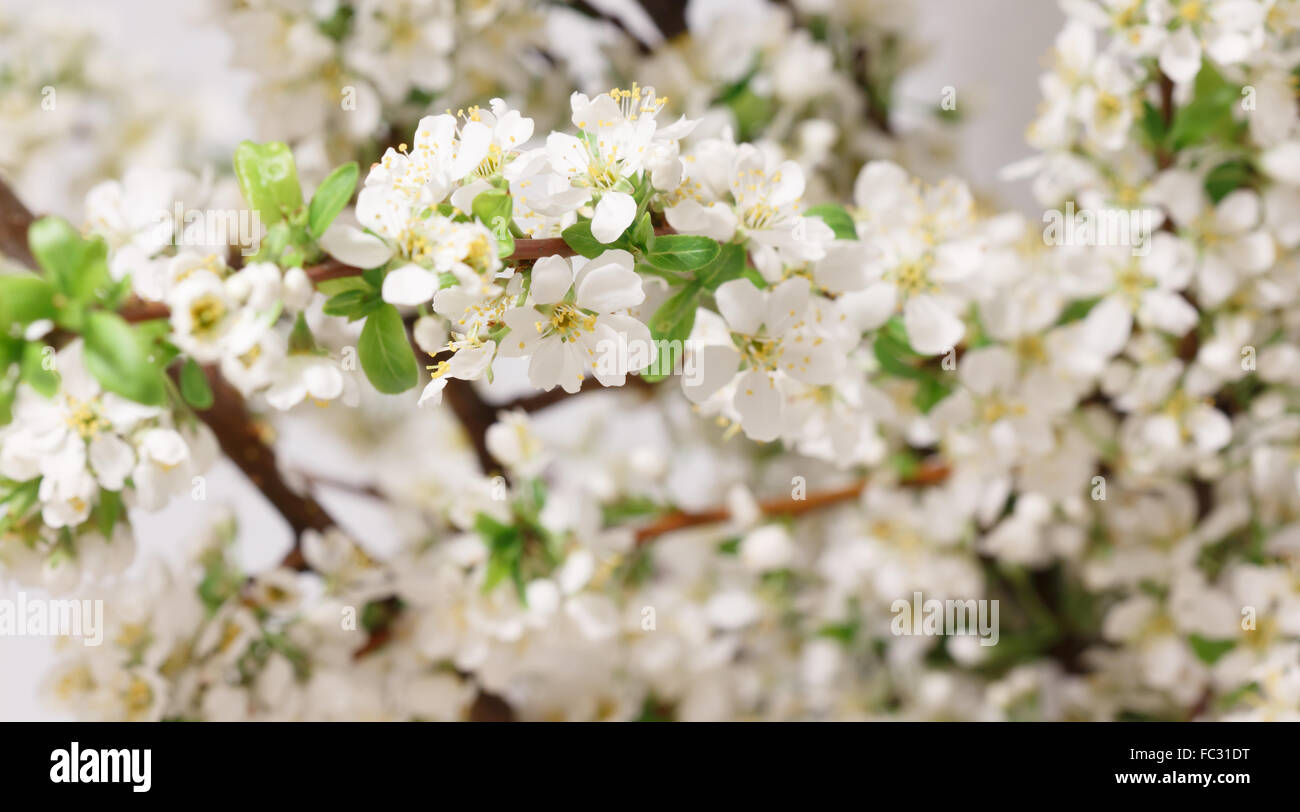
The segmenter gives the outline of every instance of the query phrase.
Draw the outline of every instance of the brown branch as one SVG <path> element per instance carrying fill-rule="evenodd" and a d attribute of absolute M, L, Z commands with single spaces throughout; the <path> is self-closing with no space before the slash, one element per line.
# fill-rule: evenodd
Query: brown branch
<path fill-rule="evenodd" d="M 866 479 L 844 487 L 811 494 L 804 499 L 776 498 L 760 501 L 759 508 L 763 516 L 799 516 L 825 508 L 853 501 L 859 497 L 868 485 Z M 635 541 L 637 545 L 645 544 L 661 535 L 692 527 L 721 523 L 731 518 L 729 510 L 722 507 L 700 512 L 673 511 L 636 530 Z M 931 485 L 944 481 L 950 475 L 950 467 L 941 463 L 924 463 L 916 474 L 904 480 L 904 484 L 911 486 Z"/>
<path fill-rule="evenodd" d="M 214 398 L 211 408 L 196 413 L 214 433 L 223 452 L 243 473 L 290 525 L 295 538 L 293 547 L 283 560 L 281 565 L 299 570 L 309 569 L 301 552 L 300 537 L 308 530 L 324 531 L 336 524 L 315 499 L 298 493 L 289 487 L 279 470 L 274 450 L 263 441 L 260 430 L 248 412 L 242 395 L 218 373 L 214 366 L 204 367 Z M 175 367 L 172 376 L 179 377 L 179 367 Z"/>
<path fill-rule="evenodd" d="M 572 257 L 578 255 L 562 238 L 516 239 L 514 252 L 504 259 L 508 261 L 528 262 L 554 255 Z M 327 258 L 320 263 L 304 269 L 313 286 L 334 279 L 359 276 L 364 273 L 364 269 L 349 265 L 332 258 Z M 169 317 L 170 311 L 165 303 L 132 299 L 119 311 L 125 320 L 132 323 Z M 662 226 L 655 229 L 657 236 L 677 233 L 670 227 Z M 22 226 L 21 246 L 26 250 L 26 226 Z M 0 250 L 7 248 L 7 243 L 0 241 Z M 4 240 L 7 234 L 0 232 L 0 240 Z M 4 205 L 3 195 L 0 195 L 0 206 Z"/>
<path fill-rule="evenodd" d="M 1167 136 L 1173 121 L 1174 111 L 1174 82 L 1161 71 L 1159 78 L 1160 112 L 1164 127 L 1164 131 Z M 1174 163 L 1174 156 L 1169 150 L 1167 137 L 1165 143 L 1157 144 L 1155 158 L 1159 169 L 1167 169 Z"/>
<path fill-rule="evenodd" d="M 28 245 L 28 230 L 34 218 L 25 206 L 14 194 L 8 185 L 0 178 L 0 253 L 30 267 L 35 267 L 36 263 Z"/>
<path fill-rule="evenodd" d="M 301 478 L 309 487 L 314 489 L 325 488 L 337 490 L 379 501 L 388 501 L 388 496 L 378 487 L 372 484 L 358 483 L 344 480 L 318 473 L 301 470 L 295 470 L 295 475 Z"/>

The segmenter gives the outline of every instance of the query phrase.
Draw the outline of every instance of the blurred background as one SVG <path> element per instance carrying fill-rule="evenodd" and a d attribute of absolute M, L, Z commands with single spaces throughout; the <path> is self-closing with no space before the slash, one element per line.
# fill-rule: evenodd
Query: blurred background
<path fill-rule="evenodd" d="M 936 106 L 945 87 L 954 88 L 963 123 L 955 140 L 955 170 L 994 204 L 1034 212 L 1034 205 L 1026 184 L 998 184 L 999 168 L 1030 154 L 1022 138 L 1038 104 L 1037 80 L 1063 16 L 1048 0 L 916 0 L 919 22 L 917 37 L 930 50 L 926 59 L 902 75 L 898 91 L 902 105 Z M 229 33 L 212 24 L 205 4 L 164 0 L 43 0 L 38 9 L 44 25 L 92 26 L 108 45 L 109 55 L 87 66 L 105 92 L 131 87 L 143 74 L 153 86 L 130 96 L 148 108 L 137 112 L 148 117 L 167 117 L 172 100 L 183 99 L 191 108 L 184 111 L 188 124 L 151 135 L 164 142 L 135 144 L 133 159 L 202 145 L 210 160 L 225 162 L 237 141 L 257 135 L 250 107 L 254 77 L 230 66 L 233 46 Z M 186 537 L 204 532 L 210 518 L 225 510 L 235 513 L 240 527 L 239 553 L 250 570 L 268 567 L 282 556 L 290 541 L 289 529 L 233 465 L 223 460 L 208 474 L 206 502 L 178 501 L 159 513 L 131 515 L 142 557 L 170 555 Z M 40 700 L 41 681 L 54 656 L 53 640 L 0 637 L 0 720 L 40 720 L 66 718 Z M 349 451 L 311 421 L 285 421 L 276 445 L 286 468 L 303 467 L 354 482 L 362 471 Z M 80 199 L 40 180 L 43 175 L 87 161 L 89 157 L 64 148 L 32 162 L 5 178 L 33 211 L 80 219 Z M 324 494 L 325 506 L 361 539 L 379 549 L 397 533 L 385 514 L 358 497 L 338 492 Z M 0 0 L 0 25 L 27 24 L 33 5 L 23 0 Z M 0 108 L 0 156 L 15 120 Z M 0 585 L 0 598 L 13 598 L 17 590 Z M 66 102 L 54 114 L 73 115 Z M 609 0 L 598 5 L 617 7 L 621 0 Z"/>

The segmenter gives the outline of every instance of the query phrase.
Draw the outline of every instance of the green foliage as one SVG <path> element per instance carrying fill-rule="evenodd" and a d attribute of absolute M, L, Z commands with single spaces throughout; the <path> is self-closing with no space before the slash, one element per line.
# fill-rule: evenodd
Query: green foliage
<path fill-rule="evenodd" d="M 914 351 L 907 340 L 905 328 L 896 316 L 883 326 L 873 342 L 873 351 L 883 370 L 892 375 L 917 381 L 917 389 L 913 402 L 922 413 L 927 413 L 954 390 L 954 385 L 948 373 L 941 369 L 935 369 L 928 359 Z"/>
<path fill-rule="evenodd" d="M 1251 186 L 1256 178 L 1255 172 L 1249 162 L 1240 159 L 1236 159 L 1219 164 L 1207 174 L 1204 184 L 1207 194 L 1216 205 L 1225 197 L 1232 192 L 1238 189 Z"/>
<path fill-rule="evenodd" d="M 46 369 L 45 359 L 52 356 L 54 350 L 39 342 L 28 342 L 24 345 L 22 353 L 20 379 L 41 395 L 48 398 L 57 393 L 60 383 L 59 375 L 53 369 Z"/>
<path fill-rule="evenodd" d="M 667 235 L 654 237 L 650 242 L 644 259 L 651 265 L 662 270 L 679 272 L 696 270 L 707 266 L 719 256 L 721 248 L 718 242 L 709 237 L 689 235 Z"/>
<path fill-rule="evenodd" d="M 811 207 L 804 212 L 805 216 L 817 217 L 821 219 L 832 229 L 837 239 L 846 240 L 857 240 L 856 225 L 851 215 L 843 206 L 831 204 Z"/>
<path fill-rule="evenodd" d="M 233 161 L 234 171 L 244 198 L 269 229 L 291 216 L 302 207 L 303 200 L 295 162 L 289 147 L 281 142 L 256 143 L 244 140 L 236 148 Z"/>
<path fill-rule="evenodd" d="M 590 221 L 582 220 L 563 230 L 562 236 L 566 244 L 573 250 L 582 256 L 591 259 L 599 256 L 611 247 L 601 243 L 592 235 Z"/>
<path fill-rule="evenodd" d="M 94 521 L 96 526 L 105 539 L 111 540 L 113 532 L 118 522 L 124 514 L 125 506 L 120 492 L 106 490 L 101 488 L 100 492 L 99 501 L 94 511 Z"/>
<path fill-rule="evenodd" d="M 1192 634 L 1189 638 L 1189 643 L 1197 657 L 1205 664 L 1212 665 L 1237 645 L 1235 640 L 1213 640 L 1204 638 L 1197 634 Z"/>
<path fill-rule="evenodd" d="M 107 247 L 101 238 L 84 239 L 74 227 L 60 217 L 45 217 L 33 222 L 28 229 L 29 247 L 37 262 L 56 291 L 74 303 L 85 304 L 97 298 L 108 298 L 113 287 L 107 264 Z M 43 293 L 29 286 L 27 293 L 27 307 L 39 307 Z"/>
<path fill-rule="evenodd" d="M 739 278 L 744 274 L 746 261 L 744 246 L 734 243 L 730 243 L 722 246 L 718 256 L 706 266 L 697 271 L 696 278 L 703 289 L 710 292 L 716 291 L 718 287 L 726 282 Z"/>
<path fill-rule="evenodd" d="M 494 189 L 480 193 L 472 202 L 472 214 L 493 232 L 497 239 L 499 256 L 506 257 L 515 251 L 514 239 L 510 231 L 513 211 L 512 199 L 507 192 Z"/>
<path fill-rule="evenodd" d="M 5 532 L 24 519 L 37 504 L 39 499 L 40 477 L 20 483 L 11 483 L 0 479 L 0 532 Z"/>
<path fill-rule="evenodd" d="M 394 306 L 385 303 L 377 307 L 367 318 L 358 343 L 358 354 L 361 365 L 368 379 L 377 390 L 386 394 L 397 394 L 413 388 L 418 382 L 418 368 L 414 354 L 408 341 L 405 327 L 400 314 Z"/>
<path fill-rule="evenodd" d="M 654 340 L 670 342 L 659 345 L 662 352 L 665 348 L 673 357 L 655 359 L 655 367 L 662 372 L 658 374 L 644 374 L 645 381 L 656 382 L 663 379 L 668 371 L 679 368 L 677 356 L 693 328 L 702 287 L 697 281 L 683 287 L 662 304 L 647 323 Z"/>
<path fill-rule="evenodd" d="M 1175 112 L 1169 129 L 1161 143 L 1176 151 L 1208 143 L 1230 143 L 1236 141 L 1245 128 L 1244 123 L 1237 120 L 1233 113 L 1240 98 L 1240 86 L 1230 83 L 1218 72 L 1210 61 L 1206 60 L 1195 80 L 1191 100 Z"/>
<path fill-rule="evenodd" d="M 308 211 L 308 227 L 312 235 L 318 238 L 325 233 L 329 226 L 350 200 L 357 184 L 359 171 L 356 162 L 349 162 L 338 167 L 322 182 L 311 199 Z"/>
<path fill-rule="evenodd" d="M 523 571 L 524 538 L 520 530 L 515 527 L 503 524 L 485 513 L 480 513 L 476 516 L 474 527 L 483 539 L 489 550 L 489 557 L 483 589 L 484 593 L 488 593 L 508 577 L 513 581 L 521 603 L 525 602 Z"/>
<path fill-rule="evenodd" d="M 24 325 L 43 319 L 53 319 L 56 314 L 54 303 L 55 290 L 48 280 L 35 276 L 20 274 L 0 276 L 0 328 L 7 328 L 15 324 Z"/>
<path fill-rule="evenodd" d="M 214 396 L 205 373 L 198 363 L 192 358 L 187 358 L 181 370 L 180 377 L 180 390 L 183 398 L 189 405 L 197 409 L 204 410 L 211 408 L 214 401 Z"/>
<path fill-rule="evenodd" d="M 166 389 L 164 376 L 159 366 L 151 359 L 149 346 L 144 337 L 116 314 L 103 311 L 93 311 L 87 314 L 84 333 L 85 345 L 84 361 L 87 368 L 106 390 L 147 405 L 162 406 L 166 401 Z"/>

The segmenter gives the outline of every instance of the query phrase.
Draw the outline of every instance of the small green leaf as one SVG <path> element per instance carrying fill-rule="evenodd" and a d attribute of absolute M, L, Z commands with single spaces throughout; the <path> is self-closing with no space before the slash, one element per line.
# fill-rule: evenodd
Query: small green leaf
<path fill-rule="evenodd" d="M 562 232 L 562 237 L 567 245 L 577 253 L 589 259 L 596 258 L 605 252 L 610 247 L 599 242 L 591 233 L 591 222 L 583 220 L 567 228 Z"/>
<path fill-rule="evenodd" d="M 633 231 L 632 237 L 634 245 L 643 249 L 648 249 L 649 245 L 655 237 L 654 230 L 650 214 L 647 212 L 642 214 Z"/>
<path fill-rule="evenodd" d="M 21 364 L 21 381 L 25 382 L 41 395 L 47 398 L 51 397 L 59 391 L 60 377 L 54 369 L 46 369 L 46 357 L 53 359 L 53 348 L 38 342 L 27 342 L 23 349 Z"/>
<path fill-rule="evenodd" d="M 264 225 L 269 227 L 280 222 L 302 206 L 302 194 L 293 156 L 288 146 L 281 142 L 254 143 L 250 140 L 239 143 L 234 155 L 234 171 L 245 200 L 259 215 Z"/>
<path fill-rule="evenodd" d="M 14 324 L 24 325 L 43 319 L 53 319 L 55 315 L 54 299 L 55 291 L 51 283 L 40 277 L 22 274 L 0 276 L 0 332 L 8 333 L 6 329 Z"/>
<path fill-rule="evenodd" d="M 1100 301 L 1099 297 L 1077 300 L 1075 300 L 1065 307 L 1058 321 L 1058 324 L 1063 324 L 1079 320 L 1085 318 L 1096 304 Z"/>
<path fill-rule="evenodd" d="M 697 272 L 697 279 L 705 291 L 716 291 L 721 284 L 741 277 L 745 267 L 745 252 L 742 245 L 730 243 L 722 246 L 720 252 L 715 260 Z"/>
<path fill-rule="evenodd" d="M 690 235 L 668 235 L 654 238 L 646 255 L 646 261 L 655 267 L 670 271 L 690 271 L 704 267 L 717 258 L 721 250 L 717 241 L 709 237 Z"/>
<path fill-rule="evenodd" d="M 363 290 L 347 290 L 332 297 L 323 304 L 323 312 L 329 315 L 344 317 L 351 321 L 355 321 L 368 315 L 384 303 L 378 292 L 371 290 L 367 287 Z"/>
<path fill-rule="evenodd" d="M 22 519 L 38 503 L 41 478 L 37 477 L 14 487 L 8 494 L 0 497 L 0 504 L 5 509 L 0 512 L 0 530 L 4 527 L 7 522 Z"/>
<path fill-rule="evenodd" d="M 385 303 L 367 317 L 358 344 L 359 359 L 367 377 L 377 390 L 386 394 L 397 394 L 412 388 L 418 383 L 418 368 L 415 357 L 408 340 L 401 316 L 393 305 Z"/>
<path fill-rule="evenodd" d="M 313 334 L 306 320 L 304 313 L 300 312 L 296 318 L 289 337 L 288 347 L 290 354 L 306 354 L 315 353 L 318 348 Z"/>
<path fill-rule="evenodd" d="M 913 400 L 914 405 L 924 414 L 928 414 L 935 406 L 952 392 L 954 387 L 946 381 L 932 375 L 921 380 Z"/>
<path fill-rule="evenodd" d="M 1254 172 L 1248 161 L 1237 159 L 1220 164 L 1208 173 L 1204 182 L 1204 186 L 1208 195 L 1216 205 L 1226 196 L 1237 189 L 1250 186 L 1254 177 Z"/>
<path fill-rule="evenodd" d="M 1236 640 L 1213 640 L 1204 638 L 1196 634 L 1192 634 L 1188 640 L 1197 657 L 1207 665 L 1212 665 L 1236 645 Z"/>
<path fill-rule="evenodd" d="M 340 293 L 351 290 L 367 291 L 371 289 L 370 285 L 363 277 L 359 276 L 349 276 L 326 280 L 316 283 L 317 290 L 328 297 L 333 297 Z"/>
<path fill-rule="evenodd" d="M 359 171 L 356 162 L 349 162 L 338 167 L 319 185 L 310 202 L 308 214 L 308 226 L 312 235 L 318 238 L 325 233 L 329 226 L 348 203 L 356 187 Z"/>
<path fill-rule="evenodd" d="M 18 376 L 5 372 L 0 372 L 0 426 L 6 425 L 12 421 L 12 406 L 16 396 L 18 381 Z"/>
<path fill-rule="evenodd" d="M 105 539 L 111 540 L 113 531 L 124 512 L 124 504 L 120 492 L 112 491 L 101 488 L 99 502 L 96 508 L 96 525 Z"/>
<path fill-rule="evenodd" d="M 86 301 L 101 295 L 107 297 L 113 284 L 107 268 L 107 246 L 99 237 L 86 241 L 67 221 L 57 217 L 45 217 L 33 222 L 28 229 L 29 246 L 40 267 L 45 271 L 50 282 L 67 297 L 80 301 Z"/>
<path fill-rule="evenodd" d="M 819 217 L 833 230 L 837 239 L 846 240 L 857 240 L 856 225 L 852 217 L 843 206 L 828 204 L 810 208 L 804 211 L 804 216 Z"/>
<path fill-rule="evenodd" d="M 1146 137 L 1149 147 L 1158 148 L 1163 145 L 1167 134 L 1167 125 L 1161 112 L 1149 101 L 1143 100 L 1143 115 L 1141 121 L 1142 131 Z"/>
<path fill-rule="evenodd" d="M 149 349 L 144 340 L 119 315 L 102 311 L 93 311 L 87 314 L 84 337 L 85 343 L 84 361 L 87 368 L 105 389 L 132 400 L 149 405 L 162 406 L 166 401 L 166 389 L 162 371 L 149 359 Z"/>
<path fill-rule="evenodd" d="M 202 410 L 207 410 L 213 405 L 214 397 L 207 377 L 200 365 L 192 358 L 187 358 L 182 368 L 180 376 L 180 390 L 185 401 L 192 407 Z"/>
<path fill-rule="evenodd" d="M 669 342 L 658 344 L 660 352 L 650 370 L 642 375 L 647 382 L 656 382 L 663 379 L 670 370 L 680 369 L 678 356 L 685 340 L 690 336 L 696 316 L 701 288 L 698 284 L 690 284 L 678 291 L 661 305 L 651 318 L 648 325 L 656 342 Z"/>
<path fill-rule="evenodd" d="M 472 204 L 472 213 L 481 223 L 492 231 L 498 242 L 498 256 L 506 257 L 514 252 L 515 244 L 510 229 L 513 207 L 512 198 L 504 191 L 494 189 L 478 194 Z"/>
<path fill-rule="evenodd" d="M 1210 62 L 1205 61 L 1195 80 L 1192 99 L 1175 113 L 1167 135 L 1168 141 L 1174 150 L 1182 150 L 1206 142 L 1232 142 L 1245 125 L 1236 119 L 1233 112 L 1240 97 L 1240 87 L 1226 81 Z"/>

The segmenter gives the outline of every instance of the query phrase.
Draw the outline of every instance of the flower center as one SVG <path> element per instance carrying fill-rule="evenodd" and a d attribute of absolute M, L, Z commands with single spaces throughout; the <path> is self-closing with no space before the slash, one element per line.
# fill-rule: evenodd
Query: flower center
<path fill-rule="evenodd" d="M 904 298 L 923 293 L 933 292 L 937 290 L 938 286 L 929 280 L 928 273 L 933 260 L 928 256 L 902 262 L 886 275 L 891 279 L 896 286 L 899 292 Z"/>
<path fill-rule="evenodd" d="M 212 332 L 222 321 L 227 311 L 225 304 L 218 295 L 208 294 L 195 299 L 190 306 L 190 314 L 193 326 L 192 331 L 195 335 L 203 335 Z"/>
<path fill-rule="evenodd" d="M 751 368 L 770 371 L 776 370 L 784 351 L 780 339 L 761 336 L 746 336 L 739 341 L 739 349 L 743 358 Z"/>
<path fill-rule="evenodd" d="M 593 332 L 596 324 L 596 316 L 585 313 L 575 306 L 565 303 L 555 305 L 550 315 L 548 335 L 558 335 L 562 341 L 573 341 L 583 334 Z M 538 322 L 537 326 L 540 333 L 544 330 L 544 323 Z"/>
<path fill-rule="evenodd" d="M 101 417 L 92 401 L 78 401 L 68 396 L 69 413 L 66 419 L 67 425 L 84 439 L 89 439 L 100 431 L 109 427 L 108 422 Z"/>

